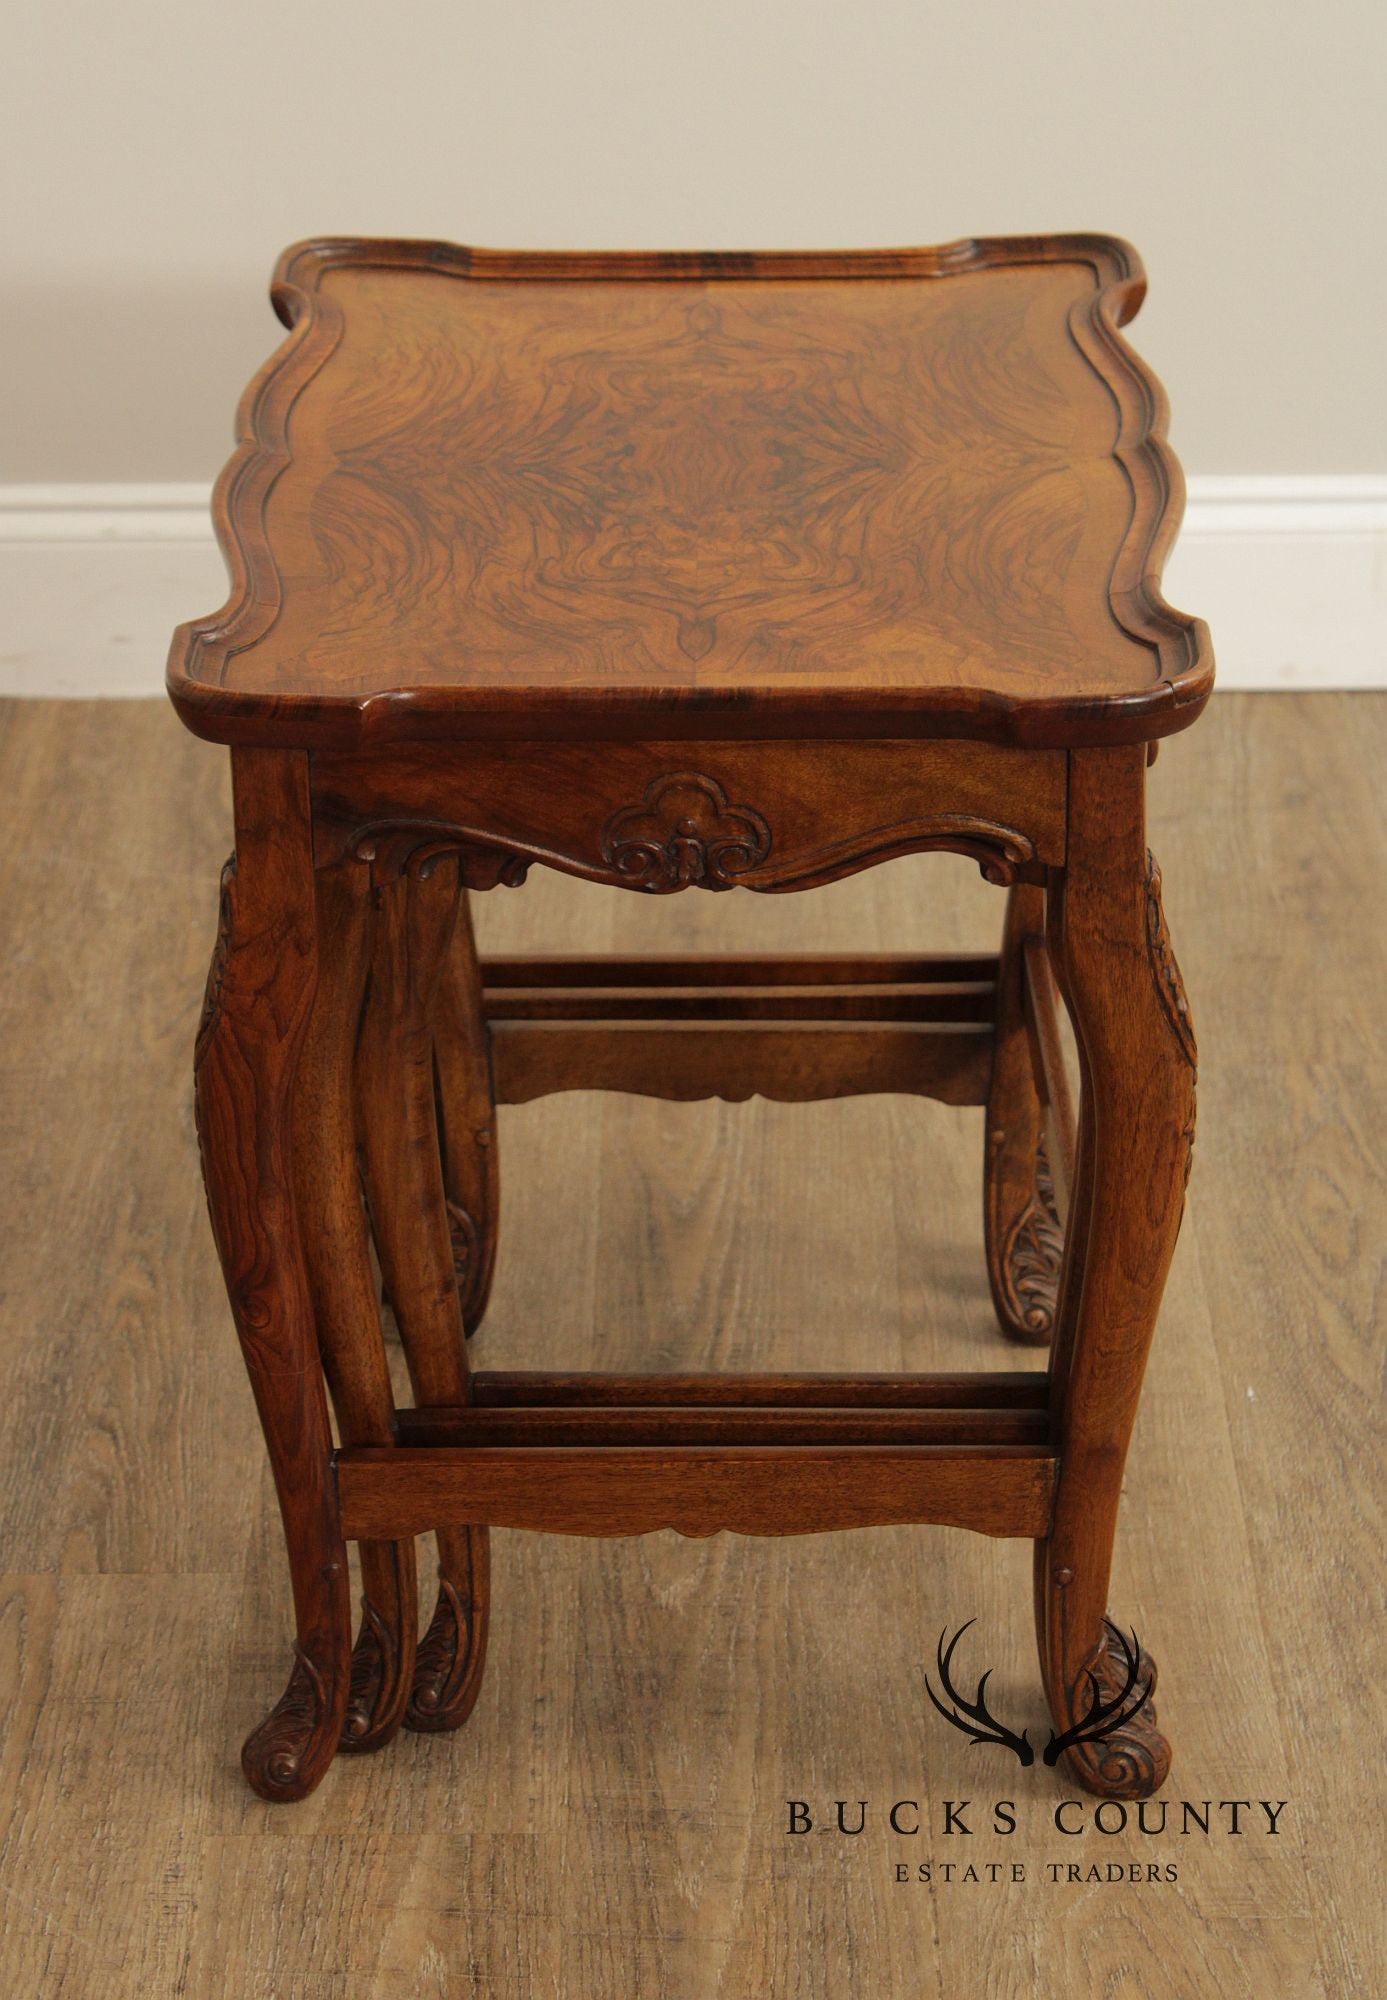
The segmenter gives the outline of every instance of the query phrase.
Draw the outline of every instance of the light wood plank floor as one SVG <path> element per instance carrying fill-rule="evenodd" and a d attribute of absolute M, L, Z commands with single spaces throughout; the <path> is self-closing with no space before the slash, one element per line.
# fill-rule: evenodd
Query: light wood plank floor
<path fill-rule="evenodd" d="M 190 1054 L 229 823 L 223 756 L 188 739 L 160 704 L 0 707 L 0 1132 L 3 1142 L 0 1746 L 0 1991 L 18 1996 L 704 1996 L 1366 1995 L 1381 1991 L 1383 1544 L 1380 1405 L 1387 1200 L 1386 697 L 1223 697 L 1153 772 L 1153 836 L 1202 1044 L 1200 1127 L 1191 1200 L 1137 1428 L 1112 1603 L 1158 1655 L 1175 1764 L 1166 1798 L 1288 1800 L 1277 1836 L 1061 1837 L 1049 1823 L 1061 1782 L 970 1746 L 928 1710 L 921 1675 L 941 1626 L 974 1616 L 999 1707 L 1043 1742 L 1024 1545 L 902 1529 L 778 1542 L 594 1542 L 497 1534 L 490 1675 L 468 1729 L 338 1765 L 307 1804 L 267 1808 L 239 1780 L 237 1746 L 284 1680 L 289 1620 L 272 1494 L 207 1230 L 190 1118 Z M 487 1366 L 920 1368 L 1017 1365 L 991 1323 L 980 1255 L 980 1115 L 882 1098 L 821 1107 L 671 1106 L 583 1095 L 503 1113 L 505 1212 L 498 1286 L 477 1350 Z M 478 901 L 484 946 L 528 949 L 991 947 L 1001 902 L 964 862 L 918 857 L 804 897 L 640 899 L 547 876 Z M 785 1800 L 872 1802 L 860 1837 L 787 1837 Z M 1018 1833 L 945 1837 L 943 1800 L 1015 1798 Z M 1049 1882 L 1046 1863 L 1175 1862 L 1176 1883 Z M 1026 1882 L 941 1883 L 943 1861 L 1025 1863 Z M 892 1837 L 883 1814 L 897 1798 L 921 1800 L 921 1836 Z M 930 1857 L 936 1881 L 897 1883 L 894 1867 Z"/>

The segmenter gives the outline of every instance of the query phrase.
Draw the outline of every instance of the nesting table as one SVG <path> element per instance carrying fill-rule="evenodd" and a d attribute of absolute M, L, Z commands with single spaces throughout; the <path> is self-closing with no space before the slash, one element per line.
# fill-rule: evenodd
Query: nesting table
<path fill-rule="evenodd" d="M 1062 235 L 873 254 L 515 254 L 403 241 L 314 240 L 284 254 L 271 293 L 289 336 L 248 388 L 214 512 L 232 583 L 227 606 L 175 634 L 168 689 L 185 724 L 231 750 L 235 829 L 195 1058 L 197 1124 L 213 1230 L 281 1504 L 297 1627 L 286 1693 L 244 1745 L 244 1774 L 265 1798 L 301 1799 L 343 1751 L 466 1720 L 486 1656 L 489 1525 L 590 1534 L 794 1534 L 890 1523 L 942 1523 L 1032 1541 L 1041 1676 L 1073 1781 L 1106 1796 L 1144 1797 L 1167 1773 L 1144 1654 L 1135 1698 L 1104 1618 L 1123 1465 L 1188 1174 L 1195 1108 L 1195 1040 L 1144 830 L 1145 773 L 1158 741 L 1198 717 L 1213 681 L 1206 628 L 1162 601 L 1158 572 L 1181 506 L 1159 387 L 1119 334 L 1145 291 L 1136 254 L 1108 237 Z M 910 1093 L 982 1109 L 986 1264 L 1002 1331 L 1045 1365 L 975 1374 L 676 1376 L 473 1369 L 466 1340 L 483 1315 L 497 1245 L 497 1105 L 592 1088 L 684 1099 Z M 465 892 L 519 886 L 535 864 L 640 893 L 803 890 L 921 849 L 966 853 L 1007 893 L 997 955 L 478 959 Z M 415 1403 L 396 1407 L 382 1336 L 381 1284 L 398 1323 Z M 437 1535 L 438 1596 L 421 1638 L 414 1538 Z M 359 1544 L 362 1603 L 354 1640 L 347 1541 Z M 1079 1053 L 1076 1107 L 1061 1042 L 1065 1012 Z"/>

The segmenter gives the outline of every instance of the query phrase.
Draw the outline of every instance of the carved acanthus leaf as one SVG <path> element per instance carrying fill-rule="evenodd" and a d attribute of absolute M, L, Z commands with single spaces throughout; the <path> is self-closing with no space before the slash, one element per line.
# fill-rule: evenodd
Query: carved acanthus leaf
<path fill-rule="evenodd" d="M 1197 1049 L 1192 1021 L 1181 974 L 1171 944 L 1163 913 L 1161 893 L 1161 871 L 1148 849 L 1146 881 L 1146 926 L 1149 955 L 1158 995 L 1187 1060 L 1192 1068 L 1197 1064 Z"/>
<path fill-rule="evenodd" d="M 401 821 L 367 827 L 358 834 L 351 848 L 356 859 L 371 865 L 373 883 L 380 887 L 405 875 L 426 878 L 437 861 L 446 855 L 458 855 L 464 886 L 476 889 L 520 886 L 525 880 L 532 860 L 539 857 L 500 845 L 462 828 L 440 821 Z"/>
<path fill-rule="evenodd" d="M 341 1747 L 351 1749 L 369 1737 L 384 1697 L 389 1698 L 398 1670 L 398 1650 L 389 1626 L 369 1596 L 363 1595 L 361 1626 L 351 1659 L 348 1700 L 342 1726 Z"/>
<path fill-rule="evenodd" d="M 474 1641 L 472 1609 L 449 1578 L 440 1575 L 438 1596 L 429 1628 L 419 1644 L 411 1698 L 406 1717 L 407 1726 L 416 1730 L 430 1731 L 454 1726 L 453 1710 L 467 1677 Z"/>
<path fill-rule="evenodd" d="M 1168 1775 L 1171 1757 L 1169 1744 L 1156 1727 L 1156 1710 L 1153 1699 L 1157 1680 L 1156 1664 L 1143 1648 L 1137 1658 L 1137 1680 L 1147 1691 L 1147 1699 L 1116 1731 L 1098 1740 L 1078 1743 L 1066 1753 L 1075 1766 L 1083 1767 L 1085 1785 L 1106 1797 L 1131 1800 L 1146 1798 L 1158 1791 Z M 1095 1658 L 1078 1674 L 1070 1695 L 1070 1713 L 1077 1721 L 1096 1701 L 1109 1702 L 1120 1694 L 1127 1678 L 1124 1663 L 1115 1658 L 1107 1628 Z"/>
<path fill-rule="evenodd" d="M 195 1042 L 194 1069 L 199 1067 L 215 1031 L 220 1012 L 222 992 L 229 955 L 232 920 L 232 894 L 236 871 L 236 857 L 234 852 L 223 865 L 220 877 L 217 933 L 207 975 L 203 1005 Z"/>
<path fill-rule="evenodd" d="M 1034 1194 L 1018 1216 L 1002 1253 L 1000 1277 L 1002 1289 L 1014 1321 L 1038 1340 L 1048 1339 L 1053 1331 L 1064 1239 L 1063 1229 L 1058 1216 L 1048 1160 L 1043 1141 L 1037 1149 Z"/>
<path fill-rule="evenodd" d="M 1148 849 L 1146 883 L 1146 924 L 1149 956 L 1158 996 L 1190 1069 L 1193 1081 L 1197 1083 L 1197 1048 L 1192 1020 L 1180 970 L 1174 955 L 1163 913 L 1161 893 L 1161 871 Z M 1197 1093 L 1192 1088 L 1186 1124 L 1181 1134 L 1185 1144 L 1184 1183 L 1188 1185 L 1192 1163 L 1197 1114 Z"/>

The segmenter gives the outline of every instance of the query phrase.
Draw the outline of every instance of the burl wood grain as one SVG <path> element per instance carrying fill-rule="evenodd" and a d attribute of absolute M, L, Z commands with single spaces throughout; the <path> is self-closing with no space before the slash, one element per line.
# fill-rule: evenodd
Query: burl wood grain
<path fill-rule="evenodd" d="M 1206 631 L 1161 602 L 1159 564 L 1179 514 L 1180 474 L 1163 441 L 1164 399 L 1117 333 L 1145 292 L 1136 254 L 1106 237 L 960 243 L 945 250 L 788 257 L 541 257 L 405 243 L 334 241 L 298 246 L 280 262 L 273 299 L 293 334 L 246 392 L 237 451 L 219 485 L 215 515 L 234 581 L 225 611 L 181 628 L 170 656 L 170 691 L 189 725 L 218 740 L 343 744 L 432 725 L 504 734 L 952 734 L 1051 744 L 1158 736 L 1194 718 L 1212 678 Z"/>

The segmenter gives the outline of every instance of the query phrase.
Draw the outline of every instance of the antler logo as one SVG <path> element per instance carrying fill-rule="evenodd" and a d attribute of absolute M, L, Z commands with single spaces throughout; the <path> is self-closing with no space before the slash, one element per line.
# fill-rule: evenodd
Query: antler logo
<path fill-rule="evenodd" d="M 1104 1620 L 1110 1643 L 1107 1657 L 1113 1664 L 1114 1692 L 1105 1699 L 1103 1682 L 1093 1670 L 1087 1674 L 1091 1697 L 1086 1713 L 1070 1728 L 1057 1734 L 1053 1729 L 1043 1753 L 1043 1763 L 1053 1767 L 1064 1752 L 1079 1743 L 1098 1741 L 1115 1733 L 1136 1716 L 1152 1692 L 1153 1679 L 1142 1682 L 1143 1660 L 1135 1631 L 1128 1637 L 1111 1620 Z M 990 1713 L 985 1702 L 990 1669 L 981 1676 L 972 1702 L 956 1692 L 951 1679 L 953 1656 L 960 1640 L 975 1620 L 969 1620 L 946 1644 L 947 1628 L 940 1635 L 936 1658 L 937 1671 L 946 1701 L 939 1698 L 927 1673 L 926 1690 L 935 1709 L 974 1744 L 990 1743 L 1012 1751 L 1024 1767 L 1033 1764 L 1035 1754 L 1025 1729 L 1018 1735 Z"/>

